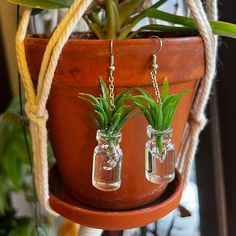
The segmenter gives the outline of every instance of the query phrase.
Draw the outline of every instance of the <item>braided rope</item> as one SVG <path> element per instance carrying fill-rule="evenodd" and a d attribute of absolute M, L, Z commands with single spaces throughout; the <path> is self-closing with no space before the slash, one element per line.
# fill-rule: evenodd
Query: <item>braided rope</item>
<path fill-rule="evenodd" d="M 207 122 L 204 112 L 209 98 L 215 73 L 216 65 L 216 39 L 213 35 L 211 28 L 206 15 L 201 0 L 185 0 L 195 21 L 199 31 L 203 39 L 205 48 L 206 68 L 205 75 L 201 83 L 201 85 L 189 120 L 189 124 L 188 145 L 186 145 L 185 156 L 185 169 L 181 171 L 183 171 L 185 179 L 186 184 L 190 173 L 190 169 L 194 156 L 196 152 L 199 141 L 199 135 L 205 126 Z M 210 4 L 216 8 L 217 4 L 217 0 L 212 0 Z M 217 18 L 217 15 L 211 15 L 211 18 Z M 217 11 L 212 11 L 211 14 L 217 14 Z"/>
<path fill-rule="evenodd" d="M 19 69 L 25 90 L 26 94 L 26 101 L 25 110 L 30 122 L 30 130 L 32 139 L 33 157 L 33 161 L 35 176 L 35 183 L 38 196 L 40 202 L 47 211 L 52 214 L 56 214 L 50 207 L 48 202 L 49 198 L 48 172 L 47 149 L 47 134 L 46 123 L 48 119 L 48 114 L 46 108 L 46 104 L 51 87 L 52 81 L 59 57 L 61 52 L 71 33 L 79 20 L 91 2 L 91 0 L 83 1 L 85 0 L 75 0 L 70 9 L 67 13 L 64 19 L 58 27 L 48 44 L 46 49 L 47 53 L 43 59 L 40 71 L 40 84 L 36 95 L 29 71 L 26 58 L 24 42 L 31 12 L 31 9 L 26 8 L 21 19 L 16 37 L 16 50 Z"/>

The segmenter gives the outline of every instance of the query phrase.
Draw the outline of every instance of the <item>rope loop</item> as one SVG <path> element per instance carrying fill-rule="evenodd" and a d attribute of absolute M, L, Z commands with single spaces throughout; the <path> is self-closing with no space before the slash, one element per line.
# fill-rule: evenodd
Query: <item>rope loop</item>
<path fill-rule="evenodd" d="M 37 115 L 37 105 L 32 105 L 28 100 L 25 105 L 25 110 L 28 117 L 31 122 L 38 125 L 38 126 L 42 126 L 45 125 L 49 117 L 48 112 L 49 111 L 45 110 L 43 115 L 41 116 Z"/>
<path fill-rule="evenodd" d="M 189 118 L 189 122 L 188 120 L 190 127 L 190 129 L 194 130 L 196 129 L 203 130 L 207 123 L 207 119 L 205 115 L 203 113 L 201 114 L 195 114 L 192 112 L 191 111 Z"/>

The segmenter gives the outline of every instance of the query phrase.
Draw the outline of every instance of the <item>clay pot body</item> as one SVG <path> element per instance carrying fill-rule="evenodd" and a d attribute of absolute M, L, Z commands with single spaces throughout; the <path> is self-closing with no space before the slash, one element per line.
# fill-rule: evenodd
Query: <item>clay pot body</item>
<path fill-rule="evenodd" d="M 147 123 L 142 116 L 136 117 L 128 122 L 122 131 L 123 135 L 121 146 L 124 154 L 123 163 L 122 183 L 119 190 L 112 192 L 103 192 L 93 187 L 91 182 L 92 170 L 92 158 L 93 150 L 96 145 L 96 127 L 86 113 L 91 109 L 85 102 L 78 98 L 79 91 L 96 95 L 100 94 L 98 76 L 108 79 L 107 69 L 109 65 L 109 40 L 69 40 L 64 48 L 59 61 L 53 82 L 48 102 L 49 119 L 48 124 L 48 130 L 60 174 L 67 190 L 74 198 L 90 206 L 105 209 L 129 209 L 141 206 L 151 202 L 158 198 L 165 191 L 166 185 L 156 185 L 147 181 L 144 173 L 145 167 L 144 146 L 147 139 L 146 134 Z M 157 78 L 160 86 L 165 75 L 169 80 L 171 94 L 186 89 L 191 89 L 191 92 L 183 97 L 177 110 L 172 127 L 174 131 L 173 141 L 177 154 L 181 143 L 181 139 L 190 110 L 192 102 L 199 80 L 204 74 L 204 47 L 201 39 L 197 37 L 188 37 L 184 38 L 164 38 L 162 51 L 158 54 L 159 69 Z M 152 84 L 149 74 L 152 54 L 159 49 L 159 39 L 135 39 L 133 40 L 122 40 L 114 42 L 114 50 L 116 70 L 114 74 L 115 78 L 115 92 L 119 92 L 121 89 L 132 86 L 138 86 L 153 91 Z M 25 42 L 28 63 L 32 79 L 37 81 L 41 60 L 48 40 L 27 38 Z"/>

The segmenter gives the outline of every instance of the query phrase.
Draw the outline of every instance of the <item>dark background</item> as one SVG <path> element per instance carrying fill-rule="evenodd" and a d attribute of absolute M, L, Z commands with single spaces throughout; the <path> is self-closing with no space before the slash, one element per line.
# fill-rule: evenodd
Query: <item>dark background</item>
<path fill-rule="evenodd" d="M 236 153 L 234 153 L 235 143 L 236 125 L 235 121 L 236 115 L 236 75 L 235 71 L 236 67 L 236 40 L 224 38 L 222 41 L 222 45 L 219 54 L 220 61 L 223 63 L 219 70 L 216 83 L 218 92 L 219 109 L 221 138 L 223 158 L 222 158 L 224 170 L 224 174 L 226 199 L 227 212 L 228 230 L 228 235 L 232 236 L 236 235 L 236 165 Z M 228 21 L 232 23 L 236 23 L 236 16 L 235 12 L 236 6 L 236 1 L 230 1 L 222 0 L 220 6 L 220 13 L 223 17 L 220 18 L 221 20 Z"/>
<path fill-rule="evenodd" d="M 217 67 L 218 72 L 208 108 L 207 112 L 209 120 L 207 127 L 202 133 L 199 149 L 196 159 L 197 174 L 199 191 L 201 224 L 201 236 L 236 236 L 236 155 L 233 150 L 236 146 L 235 141 L 236 125 L 235 121 L 236 113 L 236 76 L 235 72 L 236 64 L 236 39 L 220 38 L 220 44 L 219 55 Z M 222 0 L 219 4 L 219 10 L 220 20 L 236 23 L 236 16 L 235 12 L 236 6 L 236 1 L 230 1 Z"/>

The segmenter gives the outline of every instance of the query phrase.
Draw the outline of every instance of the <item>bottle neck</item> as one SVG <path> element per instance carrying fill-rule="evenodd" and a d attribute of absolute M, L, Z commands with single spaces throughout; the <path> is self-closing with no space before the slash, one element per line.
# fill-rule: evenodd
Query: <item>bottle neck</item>
<path fill-rule="evenodd" d="M 115 134 L 110 133 L 106 133 L 100 130 L 98 130 L 97 133 L 96 138 L 98 142 L 99 145 L 107 145 L 112 146 L 110 145 L 116 146 L 120 144 L 118 143 L 120 143 L 122 139 L 122 135 L 121 132 L 119 132 Z"/>
<path fill-rule="evenodd" d="M 159 137 L 163 140 L 161 141 L 164 142 L 169 143 L 171 140 L 171 138 L 173 134 L 173 130 L 170 128 L 167 129 L 162 131 L 157 130 L 152 128 L 153 127 L 149 125 L 147 128 L 147 136 L 152 139 L 155 139 Z"/>

